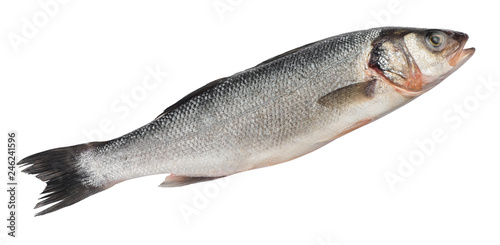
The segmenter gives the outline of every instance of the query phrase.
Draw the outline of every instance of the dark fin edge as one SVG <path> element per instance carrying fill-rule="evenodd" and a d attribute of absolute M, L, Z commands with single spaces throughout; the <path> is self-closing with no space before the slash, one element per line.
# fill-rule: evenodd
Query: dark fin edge
<path fill-rule="evenodd" d="M 196 90 L 190 93 L 178 101 L 174 104 L 165 109 L 163 112 L 154 119 L 155 120 L 167 114 L 177 108 L 181 105 L 195 97 L 200 95 L 207 91 L 212 89 L 218 85 L 219 84 L 227 80 L 227 77 L 224 77 L 211 82 Z"/>
<path fill-rule="evenodd" d="M 86 198 L 107 188 L 108 187 L 97 187 L 85 185 L 84 181 L 88 176 L 83 175 L 78 168 L 78 159 L 82 152 L 86 151 L 104 143 L 105 142 L 92 142 L 90 143 L 53 149 L 45 151 L 26 157 L 17 163 L 19 166 L 26 167 L 22 172 L 35 175 L 39 179 L 46 182 L 46 186 L 44 190 L 41 194 L 45 194 L 40 200 L 35 207 L 36 208 L 55 203 L 55 204 L 37 213 L 35 216 L 43 215 L 71 205 Z"/>

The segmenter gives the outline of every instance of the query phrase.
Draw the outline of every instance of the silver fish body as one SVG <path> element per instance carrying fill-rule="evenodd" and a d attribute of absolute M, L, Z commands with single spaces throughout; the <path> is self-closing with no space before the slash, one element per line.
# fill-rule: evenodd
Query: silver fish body
<path fill-rule="evenodd" d="M 377 119 L 410 101 L 434 86 L 464 63 L 473 53 L 474 49 L 462 50 L 467 38 L 465 34 L 450 31 L 407 28 L 378 28 L 331 37 L 290 51 L 266 61 L 254 67 L 208 84 L 177 102 L 150 123 L 121 137 L 105 142 L 96 142 L 46 151 L 23 159 L 19 164 L 32 165 L 24 170 L 47 182 L 46 197 L 36 207 L 58 202 L 38 214 L 44 214 L 67 206 L 125 180 L 148 175 L 164 173 L 170 174 L 161 186 L 178 186 L 230 175 L 235 173 L 285 162 L 308 153 L 353 130 Z M 442 38 L 443 49 L 433 45 L 438 38 Z"/>
<path fill-rule="evenodd" d="M 94 169 L 102 179 L 95 178 L 96 184 L 158 173 L 170 173 L 183 176 L 199 176 L 218 177 L 289 160 L 313 150 L 323 143 L 328 141 L 356 122 L 369 116 L 373 117 L 389 109 L 394 103 L 386 101 L 365 100 L 366 106 L 381 104 L 373 110 L 361 110 L 357 96 L 346 98 L 344 108 L 340 108 L 331 101 L 319 102 L 321 98 L 336 90 L 366 81 L 362 61 L 367 59 L 371 50 L 370 43 L 380 30 L 371 31 L 331 38 L 309 45 L 281 58 L 275 59 L 229 77 L 218 80 L 200 93 L 165 113 L 149 124 L 122 137 L 117 139 L 89 154 L 86 161 L 90 170 Z M 116 166 L 116 168 L 105 168 L 105 166 Z M 405 99 L 396 93 L 400 100 Z M 358 109 L 356 113 L 351 112 Z"/>

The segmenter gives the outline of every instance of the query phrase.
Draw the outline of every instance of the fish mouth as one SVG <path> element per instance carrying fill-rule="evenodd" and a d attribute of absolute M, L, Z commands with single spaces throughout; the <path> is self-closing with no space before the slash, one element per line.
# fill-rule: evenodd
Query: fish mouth
<path fill-rule="evenodd" d="M 449 53 L 446 57 L 447 60 L 450 66 L 454 67 L 456 69 L 466 62 L 475 52 L 475 48 L 472 48 L 464 49 L 464 47 L 468 39 L 469 38 L 467 34 L 463 33 L 458 33 L 458 32 L 453 34 L 453 39 L 454 39 L 459 42 L 459 44 L 455 50 Z"/>
<path fill-rule="evenodd" d="M 473 48 L 463 49 L 461 49 L 457 51 L 449 58 L 447 58 L 450 66 L 454 67 L 458 65 L 461 65 L 467 61 L 475 52 L 475 48 L 471 47 Z"/>

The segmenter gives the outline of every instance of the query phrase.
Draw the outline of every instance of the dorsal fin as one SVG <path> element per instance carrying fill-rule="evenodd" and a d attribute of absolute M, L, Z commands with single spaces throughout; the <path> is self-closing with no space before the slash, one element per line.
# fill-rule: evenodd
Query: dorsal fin
<path fill-rule="evenodd" d="M 296 52 L 305 48 L 313 45 L 319 41 L 317 41 L 299 47 L 294 49 L 290 50 L 278 55 L 264 61 L 258 64 L 257 66 L 263 65 L 274 61 L 291 54 L 296 53 Z"/>
<path fill-rule="evenodd" d="M 174 104 L 170 106 L 166 109 L 160 115 L 155 118 L 155 120 L 161 117 L 170 112 L 182 104 L 206 91 L 211 89 L 228 79 L 228 77 L 224 77 L 211 82 L 200 88 L 192 92 L 178 101 Z M 293 49 L 281 54 L 266 60 L 256 65 L 256 67 L 262 65 L 266 64 L 292 54 L 300 50 L 313 45 L 319 41 L 311 43 L 310 43 L 297 48 Z"/>
<path fill-rule="evenodd" d="M 170 112 L 181 105 L 194 97 L 198 96 L 204 92 L 213 88 L 219 84 L 227 80 L 227 77 L 224 77 L 211 82 L 205 85 L 190 93 L 178 101 L 174 104 L 165 109 L 160 115 L 155 118 L 155 120 Z"/>

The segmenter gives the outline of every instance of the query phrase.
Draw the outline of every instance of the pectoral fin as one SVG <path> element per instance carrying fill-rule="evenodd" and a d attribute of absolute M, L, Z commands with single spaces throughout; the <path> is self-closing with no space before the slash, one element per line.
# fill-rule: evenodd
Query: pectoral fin
<path fill-rule="evenodd" d="M 179 176 L 171 174 L 170 175 L 166 177 L 164 181 L 158 186 L 161 187 L 178 187 L 196 183 L 201 182 L 213 180 L 222 177 L 197 177 Z"/>
<path fill-rule="evenodd" d="M 376 95 L 377 80 L 374 79 L 369 81 L 350 85 L 330 92 L 319 99 L 318 102 L 321 105 L 330 108 L 334 108 L 338 109 L 344 106 L 354 103 L 372 99 Z"/>

